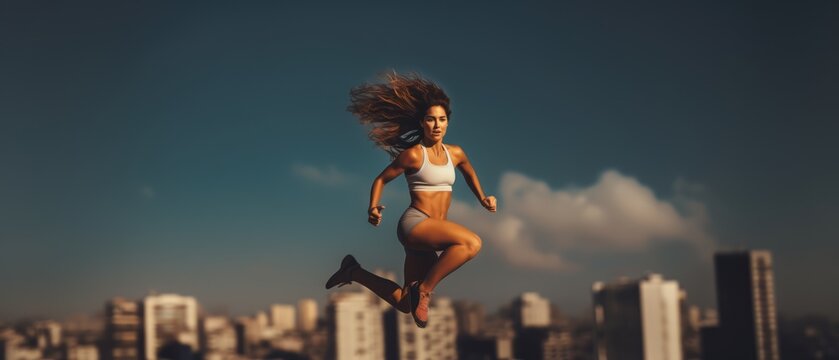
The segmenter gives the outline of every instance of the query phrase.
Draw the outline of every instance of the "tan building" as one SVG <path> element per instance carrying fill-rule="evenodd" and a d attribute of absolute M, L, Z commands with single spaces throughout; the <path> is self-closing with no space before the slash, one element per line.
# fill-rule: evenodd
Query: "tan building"
<path fill-rule="evenodd" d="M 296 329 L 296 314 L 295 307 L 291 305 L 281 304 L 275 304 L 270 306 L 269 317 L 270 315 L 271 326 L 275 331 L 275 335 L 280 335 L 286 332 L 291 331 Z"/>
<path fill-rule="evenodd" d="M 107 302 L 105 308 L 105 323 L 104 340 L 102 358 L 106 360 L 130 360 L 137 359 L 140 349 L 140 334 L 141 330 L 140 305 L 137 301 L 129 300 L 122 298 L 114 298 Z"/>
<path fill-rule="evenodd" d="M 172 294 L 148 295 L 143 301 L 143 357 L 148 360 L 156 360 L 158 351 L 165 345 L 175 342 L 187 346 L 194 352 L 199 351 L 198 326 L 198 308 L 196 298 Z"/>
<path fill-rule="evenodd" d="M 66 360 L 99 360 L 99 351 L 95 345 L 68 345 L 66 349 Z"/>
<path fill-rule="evenodd" d="M 235 329 L 229 318 L 222 316 L 206 316 L 202 322 L 202 347 L 205 360 L 227 360 L 236 358 L 237 342 Z"/>
<path fill-rule="evenodd" d="M 298 329 L 304 332 L 311 332 L 315 330 L 317 326 L 318 314 L 318 306 L 316 300 L 309 298 L 305 299 L 301 299 L 298 303 L 297 308 L 298 322 L 297 320 Z"/>

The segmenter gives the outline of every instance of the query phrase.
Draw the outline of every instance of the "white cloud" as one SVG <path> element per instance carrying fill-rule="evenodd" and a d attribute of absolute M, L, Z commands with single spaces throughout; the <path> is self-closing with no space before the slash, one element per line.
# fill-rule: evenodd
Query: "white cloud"
<path fill-rule="evenodd" d="M 498 248 L 509 263 L 523 267 L 556 270 L 571 270 L 577 266 L 562 255 L 568 252 L 599 252 L 640 251 L 646 249 L 655 241 L 679 241 L 691 243 L 704 252 L 711 248 L 713 241 L 707 232 L 707 215 L 704 205 L 683 193 L 684 188 L 701 189 L 698 185 L 688 183 L 682 179 L 675 181 L 676 197 L 670 202 L 658 199 L 650 189 L 633 178 L 609 169 L 603 173 L 596 183 L 588 187 L 553 190 L 545 183 L 514 172 L 506 173 L 501 177 L 498 214 L 489 214 L 483 208 L 454 201 L 450 213 L 451 218 L 472 228 L 486 241 Z"/>
<path fill-rule="evenodd" d="M 311 165 L 296 164 L 292 166 L 292 172 L 299 177 L 318 184 L 328 186 L 337 186 L 346 183 L 350 178 L 351 176 L 339 170 L 334 166 L 330 165 L 325 167 L 319 167 Z"/>

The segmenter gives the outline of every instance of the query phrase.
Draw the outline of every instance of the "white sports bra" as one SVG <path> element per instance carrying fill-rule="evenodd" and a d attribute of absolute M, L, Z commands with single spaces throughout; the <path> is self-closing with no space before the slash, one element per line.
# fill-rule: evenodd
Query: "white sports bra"
<path fill-rule="evenodd" d="M 444 165 L 437 165 L 430 163 L 426 148 L 420 144 L 423 152 L 423 163 L 419 170 L 412 174 L 406 174 L 406 178 L 408 185 L 410 191 L 452 191 L 452 186 L 455 181 L 455 172 L 450 154 L 444 144 L 443 146 L 448 162 Z"/>

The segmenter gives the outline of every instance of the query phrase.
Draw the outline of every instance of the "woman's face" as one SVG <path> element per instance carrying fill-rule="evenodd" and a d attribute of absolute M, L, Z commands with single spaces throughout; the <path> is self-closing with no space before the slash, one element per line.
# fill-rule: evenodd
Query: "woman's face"
<path fill-rule="evenodd" d="M 421 125 L 424 134 L 424 138 L 436 142 L 441 141 L 445 135 L 448 124 L 448 118 L 445 109 L 441 106 L 437 105 L 429 107 L 424 117 L 421 121 Z"/>

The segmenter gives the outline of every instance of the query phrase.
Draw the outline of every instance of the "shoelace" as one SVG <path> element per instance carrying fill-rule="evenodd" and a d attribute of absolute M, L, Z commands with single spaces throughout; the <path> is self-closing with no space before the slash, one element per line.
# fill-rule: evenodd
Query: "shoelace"
<path fill-rule="evenodd" d="M 420 297 L 419 301 L 418 308 L 421 307 L 427 309 L 428 307 L 428 303 L 429 302 L 431 297 L 434 293 L 435 292 L 425 292 L 419 291 Z M 425 303 L 423 303 L 423 299 L 428 299 L 428 302 Z"/>

